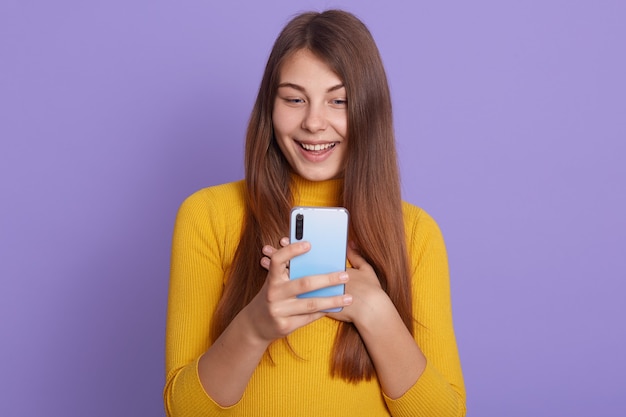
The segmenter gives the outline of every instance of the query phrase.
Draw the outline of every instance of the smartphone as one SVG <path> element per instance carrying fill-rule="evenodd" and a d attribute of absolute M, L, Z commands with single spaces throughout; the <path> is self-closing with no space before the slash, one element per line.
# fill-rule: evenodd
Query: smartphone
<path fill-rule="evenodd" d="M 311 244 L 311 249 L 306 253 L 290 259 L 289 272 L 290 279 L 296 279 L 312 275 L 323 274 L 342 271 L 346 271 L 346 262 L 348 235 L 348 226 L 349 214 L 346 208 L 340 207 L 310 207 L 298 206 L 293 208 L 290 214 L 290 242 L 307 241 Z M 338 285 L 324 288 L 299 295 L 299 298 L 336 296 L 344 294 L 345 284 Z M 333 312 L 339 312 L 341 308 L 324 311 Z"/>

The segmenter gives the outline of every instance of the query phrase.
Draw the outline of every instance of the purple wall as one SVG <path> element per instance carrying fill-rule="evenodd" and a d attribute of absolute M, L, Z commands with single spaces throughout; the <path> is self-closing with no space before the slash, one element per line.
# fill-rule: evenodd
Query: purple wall
<path fill-rule="evenodd" d="M 175 213 L 184 197 L 201 187 L 242 177 L 242 136 L 268 51 L 279 29 L 294 12 L 342 5 L 362 17 L 377 38 L 392 85 L 405 198 L 427 209 L 439 222 L 449 246 L 456 325 L 467 385 L 469 417 L 564 416 L 623 416 L 626 337 L 624 292 L 626 273 L 626 4 L 622 1 L 526 1 L 420 2 L 386 2 L 310 1 L 236 2 L 115 0 L 104 2 L 4 0 L 0 6 L 0 354 L 0 416 L 162 416 L 163 350 L 170 239 Z"/>

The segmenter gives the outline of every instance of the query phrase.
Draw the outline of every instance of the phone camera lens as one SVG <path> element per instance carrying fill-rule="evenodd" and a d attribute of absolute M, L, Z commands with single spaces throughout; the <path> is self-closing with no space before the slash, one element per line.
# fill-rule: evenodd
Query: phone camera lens
<path fill-rule="evenodd" d="M 296 240 L 301 240 L 303 236 L 303 226 L 304 218 L 303 214 L 297 214 L 296 217 L 296 221 L 295 236 Z"/>

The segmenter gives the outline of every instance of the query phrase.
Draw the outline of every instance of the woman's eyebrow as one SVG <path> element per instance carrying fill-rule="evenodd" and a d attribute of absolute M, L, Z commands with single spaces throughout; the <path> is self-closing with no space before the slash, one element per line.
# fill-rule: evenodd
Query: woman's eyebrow
<path fill-rule="evenodd" d="M 327 90 L 328 93 L 338 90 L 345 87 L 343 83 L 340 84 L 338 84 L 332 87 Z"/>
<path fill-rule="evenodd" d="M 306 92 L 306 89 L 300 85 L 289 82 L 279 83 L 278 88 L 284 88 L 282 87 L 291 88 L 302 92 Z M 328 93 L 344 88 L 344 84 L 342 83 L 331 87 L 327 89 L 327 93 Z"/>

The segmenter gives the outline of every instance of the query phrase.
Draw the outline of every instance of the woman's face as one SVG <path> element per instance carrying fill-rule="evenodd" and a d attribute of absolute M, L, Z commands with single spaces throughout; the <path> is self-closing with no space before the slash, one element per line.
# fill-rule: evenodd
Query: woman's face
<path fill-rule="evenodd" d="M 282 152 L 295 172 L 304 178 L 313 181 L 320 181 L 342 177 L 346 154 L 347 138 L 347 112 L 346 93 L 342 81 L 327 65 L 308 50 L 300 50 L 284 61 L 281 69 L 278 89 L 273 111 L 273 124 L 275 137 Z"/>

